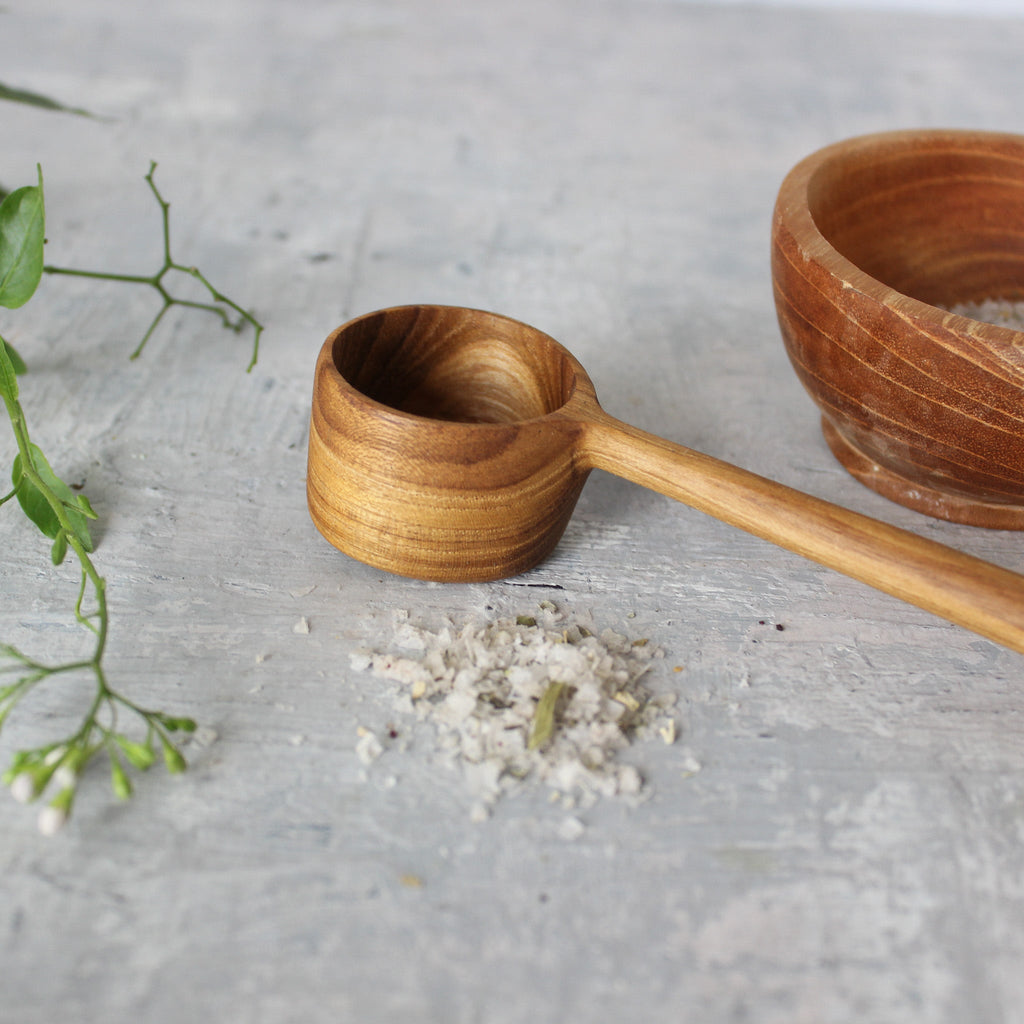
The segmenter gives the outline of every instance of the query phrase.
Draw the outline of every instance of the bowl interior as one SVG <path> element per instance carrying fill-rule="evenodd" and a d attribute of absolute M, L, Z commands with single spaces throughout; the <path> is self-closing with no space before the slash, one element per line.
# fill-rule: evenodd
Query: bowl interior
<path fill-rule="evenodd" d="M 544 416 L 562 407 L 571 397 L 577 378 L 576 366 L 565 350 L 546 335 L 515 320 L 482 311 L 416 305 L 383 310 L 350 323 L 338 333 L 333 346 L 333 360 L 342 378 L 364 395 L 393 409 L 421 417 L 463 423 L 512 423 Z"/>
<path fill-rule="evenodd" d="M 822 236 L 858 269 L 895 290 L 926 303 L 945 307 L 997 297 L 1014 301 L 1024 298 L 1024 140 L 952 133 L 880 140 L 823 162 L 808 181 L 808 210 Z"/>

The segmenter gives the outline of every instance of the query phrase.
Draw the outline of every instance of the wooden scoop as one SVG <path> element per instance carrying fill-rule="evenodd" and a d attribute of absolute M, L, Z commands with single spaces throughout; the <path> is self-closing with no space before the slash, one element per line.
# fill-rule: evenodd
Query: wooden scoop
<path fill-rule="evenodd" d="M 651 489 L 1024 653 L 1024 577 L 623 424 L 602 410 L 587 372 L 569 352 L 544 333 L 506 317 L 480 311 L 438 306 L 406 306 L 370 313 L 341 326 L 327 338 L 316 365 L 306 492 L 313 523 L 334 546 L 360 561 L 399 575 L 435 581 L 486 581 L 512 576 L 535 566 L 551 552 L 561 536 L 590 470 L 603 469 Z"/>

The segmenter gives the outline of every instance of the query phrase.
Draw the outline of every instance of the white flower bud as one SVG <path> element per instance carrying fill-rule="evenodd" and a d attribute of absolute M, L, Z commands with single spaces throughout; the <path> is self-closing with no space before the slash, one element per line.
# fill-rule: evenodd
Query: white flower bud
<path fill-rule="evenodd" d="M 12 781 L 10 787 L 11 793 L 15 800 L 21 803 L 30 803 L 36 796 L 36 786 L 34 778 L 31 772 L 25 771 L 18 774 Z"/>
<path fill-rule="evenodd" d="M 44 836 L 53 837 L 63 826 L 68 818 L 68 812 L 63 808 L 49 805 L 41 809 L 38 819 L 38 829 Z"/>

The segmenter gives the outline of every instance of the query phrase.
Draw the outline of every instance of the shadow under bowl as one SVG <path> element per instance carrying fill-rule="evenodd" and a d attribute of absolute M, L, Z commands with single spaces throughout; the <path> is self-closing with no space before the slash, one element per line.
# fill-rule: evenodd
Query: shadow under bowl
<path fill-rule="evenodd" d="M 1024 137 L 999 133 L 947 130 L 917 130 L 861 136 L 826 147 L 803 160 L 785 178 L 779 192 L 772 225 L 772 276 L 777 314 L 787 352 L 799 378 L 821 410 L 824 436 L 839 462 L 862 483 L 893 500 L 935 518 L 991 528 L 1024 529 L 1024 333 L 951 312 L 952 307 L 992 299 L 1024 301 Z"/>

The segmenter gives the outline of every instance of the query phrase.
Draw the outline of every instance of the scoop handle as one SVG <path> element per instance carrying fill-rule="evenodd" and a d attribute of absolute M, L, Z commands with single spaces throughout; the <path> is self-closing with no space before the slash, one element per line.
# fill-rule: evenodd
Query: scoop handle
<path fill-rule="evenodd" d="M 590 468 L 604 470 L 630 480 L 966 628 L 1018 652 L 1024 653 L 1024 576 L 799 491 L 650 434 L 615 419 L 598 407 L 588 412 L 580 437 L 580 454 Z"/>

